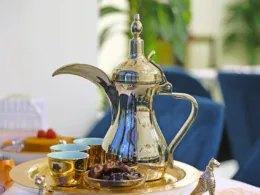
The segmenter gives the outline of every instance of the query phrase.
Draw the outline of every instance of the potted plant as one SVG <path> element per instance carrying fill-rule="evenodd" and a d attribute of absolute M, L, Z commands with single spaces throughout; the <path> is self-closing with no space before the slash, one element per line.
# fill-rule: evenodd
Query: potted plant
<path fill-rule="evenodd" d="M 108 6 L 100 7 L 100 17 L 102 18 L 107 16 L 111 14 L 119 13 L 126 14 L 128 19 L 125 25 L 130 28 L 133 19 L 135 14 L 138 13 L 140 14 L 142 23 L 145 27 L 142 33 L 142 37 L 145 42 L 145 53 L 149 54 L 152 50 L 156 50 L 157 54 L 154 56 L 154 60 L 160 64 L 167 65 L 171 65 L 175 64 L 182 65 L 185 63 L 185 46 L 188 39 L 188 33 L 187 26 L 190 21 L 190 0 L 166 0 L 162 1 L 156 0 L 141 0 L 135 1 L 131 0 L 127 0 L 128 5 L 128 9 L 124 10 L 114 6 Z M 103 29 L 100 35 L 100 42 L 99 46 L 102 47 L 103 44 L 112 33 L 110 35 L 111 29 L 111 24 Z M 126 31 L 127 32 L 123 32 L 129 39 L 133 38 L 128 27 Z"/>
<path fill-rule="evenodd" d="M 227 16 L 225 19 L 225 25 L 228 29 L 228 32 L 225 37 L 224 44 L 224 49 L 228 50 L 234 47 L 236 43 L 242 44 L 245 49 L 246 49 L 247 59 L 249 65 L 255 65 L 258 63 L 257 59 L 257 55 L 259 51 L 260 47 L 260 0 L 241 0 L 232 4 L 227 7 Z"/>

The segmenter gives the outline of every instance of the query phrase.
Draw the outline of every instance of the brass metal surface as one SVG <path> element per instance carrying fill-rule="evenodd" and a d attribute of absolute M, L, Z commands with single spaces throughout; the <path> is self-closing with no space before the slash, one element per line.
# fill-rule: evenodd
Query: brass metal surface
<path fill-rule="evenodd" d="M 199 181 L 197 185 L 193 191 L 192 190 L 191 195 L 201 195 L 207 192 L 208 191 L 210 195 L 214 195 L 215 194 L 216 180 L 215 182 L 214 172 L 214 168 L 219 168 L 220 166 L 220 164 L 216 159 L 212 158 L 209 162 L 206 168 L 206 169 L 199 179 Z"/>
<path fill-rule="evenodd" d="M 89 155 L 89 157 L 87 165 L 87 169 L 89 169 L 95 165 L 96 164 L 101 164 L 105 163 L 102 161 L 104 161 L 104 157 L 103 157 L 105 154 L 104 150 L 102 149 L 102 145 L 93 145 L 91 146 L 90 144 L 90 148 L 87 152 Z"/>
<path fill-rule="evenodd" d="M 159 180 L 149 182 L 145 182 L 141 187 L 133 189 L 125 188 L 120 188 L 123 190 L 115 190 L 107 188 L 94 189 L 85 183 L 83 183 L 79 186 L 67 188 L 68 187 L 59 187 L 55 185 L 50 174 L 50 170 L 48 166 L 48 161 L 46 157 L 41 159 L 33 160 L 19 165 L 13 168 L 10 173 L 10 177 L 17 183 L 26 187 L 33 188 L 39 188 L 35 183 L 35 177 L 41 175 L 45 175 L 45 181 L 48 186 L 48 189 L 55 191 L 59 191 L 68 192 L 78 193 L 95 192 L 99 194 L 144 194 L 148 193 L 164 191 L 168 190 L 172 190 L 176 188 L 182 188 L 194 183 L 198 180 L 201 174 L 197 169 L 191 166 L 184 163 L 175 160 L 173 168 L 167 168 L 163 178 Z"/>
<path fill-rule="evenodd" d="M 48 164 L 49 162 L 50 175 L 51 173 L 55 185 L 60 186 L 66 186 L 71 187 L 69 186 L 74 186 L 78 185 L 81 181 L 83 173 L 86 169 L 86 159 L 72 160 L 63 160 L 48 158 L 49 159 Z"/>
<path fill-rule="evenodd" d="M 102 146 L 103 138 L 88 137 L 86 138 L 80 138 L 73 141 L 73 143 L 79 144 L 86 145 L 90 147 L 91 148 L 87 150 L 87 152 L 89 155 L 88 161 L 87 164 L 87 170 L 88 170 L 96 164 L 104 164 L 104 158 L 105 160 L 104 154 L 105 156 L 105 152 L 102 148 Z"/>
<path fill-rule="evenodd" d="M 129 57 L 112 71 L 112 81 L 115 82 L 129 84 L 137 84 L 141 85 L 154 84 L 160 84 L 165 82 L 164 75 L 162 71 L 149 60 L 144 56 L 144 43 L 143 39 L 141 39 L 140 35 L 143 29 L 142 23 L 141 23 L 139 14 L 136 14 L 133 22 L 131 26 L 131 31 L 134 37 L 130 40 L 129 47 Z M 152 57 L 150 55 L 149 59 Z"/>
<path fill-rule="evenodd" d="M 196 99 L 191 96 L 187 94 L 179 93 L 171 93 L 172 96 L 177 99 L 185 99 L 191 102 L 192 106 L 191 112 L 188 118 L 177 134 L 171 142 L 169 146 L 168 145 L 169 150 L 169 154 L 170 154 L 168 158 L 169 166 L 172 166 L 173 164 L 173 153 L 176 148 L 183 138 L 187 132 L 194 121 L 197 115 L 198 111 L 198 105 Z M 159 95 L 171 95 L 167 93 L 166 94 L 162 93 Z"/>
<path fill-rule="evenodd" d="M 115 85 L 103 71 L 91 65 L 85 64 L 74 63 L 74 64 L 67 65 L 60 68 L 55 71 L 52 76 L 54 76 L 64 74 L 70 74 L 80 76 L 92 82 L 102 88 L 105 92 L 110 102 L 112 114 L 112 122 L 114 121 L 118 113 L 118 93 L 116 89 L 115 90 Z"/>
<path fill-rule="evenodd" d="M 67 151 L 63 152 L 57 152 L 49 153 L 48 156 L 48 167 L 51 175 L 54 182 L 55 186 L 63 186 L 68 187 L 75 186 L 79 185 L 82 181 L 83 177 L 83 174 L 86 170 L 87 160 L 89 156 L 89 155 L 82 152 Z"/>
<path fill-rule="evenodd" d="M 104 89 L 110 101 L 112 114 L 111 125 L 106 134 L 102 144 L 102 148 L 106 153 L 104 161 L 111 160 L 123 162 L 129 166 L 142 167 L 142 169 L 146 169 L 147 179 L 149 181 L 157 180 L 163 177 L 168 166 L 172 169 L 173 163 L 173 153 L 176 148 L 196 118 L 198 111 L 198 105 L 196 100 L 191 95 L 180 93 L 172 93 L 172 85 L 167 80 L 161 67 L 151 59 L 155 52 L 151 52 L 147 59 L 144 55 L 144 42 L 140 37 L 143 27 L 141 23 L 139 14 L 136 14 L 131 27 L 133 37 L 130 41 L 129 47 L 129 58 L 113 70 L 111 79 L 101 70 L 93 66 L 81 64 L 73 64 L 62 67 L 55 71 L 53 75 L 66 74 L 73 74 L 87 79 Z M 172 141 L 168 146 L 157 122 L 153 107 L 154 95 L 169 95 L 175 98 L 187 100 L 191 102 L 191 111 L 188 118 Z"/>
<path fill-rule="evenodd" d="M 37 185 L 39 189 L 38 191 L 38 195 L 52 195 L 53 193 L 53 191 L 49 190 L 48 187 L 47 183 L 45 181 L 45 176 L 43 175 L 37 175 L 34 180 L 35 181 L 35 185 Z"/>

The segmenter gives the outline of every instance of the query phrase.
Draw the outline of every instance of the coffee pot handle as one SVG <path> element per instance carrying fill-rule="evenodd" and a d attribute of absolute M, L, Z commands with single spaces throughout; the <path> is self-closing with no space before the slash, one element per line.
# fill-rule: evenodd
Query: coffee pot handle
<path fill-rule="evenodd" d="M 173 139 L 168 147 L 169 149 L 169 160 L 172 161 L 173 159 L 172 155 L 174 151 L 185 135 L 188 131 L 190 127 L 196 118 L 197 117 L 198 109 L 198 104 L 195 98 L 190 95 L 183 93 L 159 93 L 159 95 L 170 95 L 177 99 L 183 99 L 187 100 L 191 102 L 191 111 L 188 118 L 187 119 L 177 134 Z"/>

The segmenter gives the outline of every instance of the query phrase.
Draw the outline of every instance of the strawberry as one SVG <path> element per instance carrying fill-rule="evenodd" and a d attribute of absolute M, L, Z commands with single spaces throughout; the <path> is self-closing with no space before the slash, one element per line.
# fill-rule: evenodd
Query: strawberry
<path fill-rule="evenodd" d="M 44 138 L 46 135 L 45 131 L 41 129 L 39 131 L 38 129 L 37 137 L 40 138 Z"/>
<path fill-rule="evenodd" d="M 55 132 L 52 128 L 49 128 L 46 134 L 46 137 L 50 139 L 53 139 L 57 137 L 56 133 Z"/>

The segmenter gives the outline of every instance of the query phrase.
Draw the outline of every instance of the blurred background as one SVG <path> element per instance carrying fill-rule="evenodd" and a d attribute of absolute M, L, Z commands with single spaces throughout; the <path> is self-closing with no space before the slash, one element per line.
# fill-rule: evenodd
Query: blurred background
<path fill-rule="evenodd" d="M 221 160 L 234 160 L 228 168 L 221 173 L 231 178 L 238 169 L 239 159 L 245 159 L 245 156 L 235 158 L 235 143 L 245 138 L 243 134 L 234 141 L 231 137 L 239 124 L 233 121 L 245 120 L 246 116 L 236 116 L 231 113 L 247 113 L 243 109 L 239 110 L 235 104 L 231 105 L 237 97 L 241 97 L 238 93 L 255 95 L 260 88 L 256 81 L 252 81 L 251 85 L 241 92 L 230 91 L 241 85 L 236 83 L 226 90 L 234 75 L 225 75 L 227 73 L 257 77 L 260 70 L 260 7 L 259 0 L 177 0 L 173 1 L 161 0 L 120 0 L 94 0 L 90 1 L 82 0 L 47 0 L 43 1 L 25 0 L 21 1 L 13 0 L 0 0 L 0 96 L 3 100 L 11 95 L 24 95 L 40 108 L 41 121 L 37 127 L 46 129 L 52 127 L 59 135 L 81 137 L 88 135 L 93 127 L 102 117 L 107 107 L 107 101 L 101 91 L 92 83 L 77 77 L 66 75 L 52 78 L 52 73 L 58 68 L 64 65 L 77 62 L 90 64 L 99 67 L 109 75 L 115 67 L 127 58 L 128 52 L 128 42 L 131 38 L 130 27 L 134 14 L 139 12 L 144 28 L 142 36 L 145 42 L 145 54 L 147 55 L 153 50 L 157 51 L 153 59 L 165 69 L 181 68 L 210 94 L 208 98 L 226 108 L 223 123 L 223 135 L 218 148 L 218 155 Z M 243 129 L 253 129 L 252 137 L 247 148 L 251 148 L 256 143 L 259 133 L 255 133 L 258 127 L 249 125 Z M 23 129 L 2 120 L 1 130 L 11 126 L 15 129 Z M 0 108 L 1 116 L 9 112 L 6 104 L 1 104 Z M 247 98 L 243 98 L 248 112 L 252 113 L 248 105 Z M 227 77 L 226 83 L 221 81 L 221 72 Z M 246 83 L 251 77 L 240 83 Z M 253 115 L 250 120 L 255 117 L 257 122 L 257 116 Z M 184 79 L 179 83 L 186 83 Z M 177 83 L 172 83 L 178 88 Z M 231 170 L 227 174 L 226 170 Z"/>

